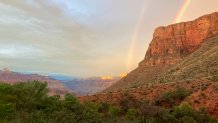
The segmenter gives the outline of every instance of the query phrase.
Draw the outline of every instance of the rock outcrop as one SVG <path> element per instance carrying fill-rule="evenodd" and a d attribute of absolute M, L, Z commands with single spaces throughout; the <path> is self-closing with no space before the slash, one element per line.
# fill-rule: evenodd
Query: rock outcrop
<path fill-rule="evenodd" d="M 156 29 L 153 35 L 153 39 L 150 44 L 146 54 L 145 59 L 139 64 L 139 68 L 141 66 L 153 66 L 161 64 L 174 64 L 181 60 L 184 57 L 193 52 L 197 50 L 205 40 L 206 39 L 215 35 L 218 34 L 218 12 L 203 16 L 193 21 L 180 23 L 167 26 L 168 27 L 160 27 Z"/>
<path fill-rule="evenodd" d="M 144 60 L 139 63 L 139 67 L 131 72 L 125 77 L 116 83 L 111 87 L 107 90 L 110 91 L 120 89 L 124 89 L 130 87 L 137 86 L 146 82 L 154 78 L 164 72 L 170 66 L 175 64 L 182 60 L 185 57 L 197 50 L 206 40 L 205 40 L 218 34 L 218 12 L 214 12 L 216 13 L 209 14 L 201 17 L 193 21 L 185 22 L 180 23 L 171 25 L 164 27 L 160 27 L 156 29 L 153 35 L 153 38 L 146 53 Z"/>

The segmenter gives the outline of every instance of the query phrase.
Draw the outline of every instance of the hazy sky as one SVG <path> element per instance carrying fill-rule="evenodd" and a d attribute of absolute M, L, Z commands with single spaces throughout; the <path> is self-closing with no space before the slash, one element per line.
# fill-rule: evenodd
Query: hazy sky
<path fill-rule="evenodd" d="M 50 73 L 57 73 L 74 76 L 89 76 L 116 75 L 134 69 L 137 65 L 144 57 L 148 45 L 152 38 L 153 31 L 156 27 L 173 23 L 187 0 L 0 0 L 0 68 L 7 67 L 15 71 L 28 72 L 35 72 L 47 74 Z M 181 21 L 192 20 L 202 15 L 218 11 L 218 0 L 191 0 L 181 17 Z"/>

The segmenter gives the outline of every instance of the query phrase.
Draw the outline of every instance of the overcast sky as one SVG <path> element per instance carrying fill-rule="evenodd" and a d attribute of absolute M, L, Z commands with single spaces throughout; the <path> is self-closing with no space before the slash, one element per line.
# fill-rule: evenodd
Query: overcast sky
<path fill-rule="evenodd" d="M 26 72 L 34 72 L 46 74 L 53 73 L 75 76 L 80 76 L 84 77 L 89 76 L 116 75 L 133 70 L 144 57 L 148 45 L 152 38 L 153 30 L 157 27 L 174 23 L 177 16 L 186 0 L 0 0 L 0 69 L 7 67 L 15 71 Z M 218 11 L 218 0 L 192 0 L 186 9 L 180 21 L 192 20 L 202 15 Z M 132 56 L 128 67 L 127 62 L 130 55 L 131 50 Z M 135 46 L 132 45 L 132 40 L 135 40 Z"/>

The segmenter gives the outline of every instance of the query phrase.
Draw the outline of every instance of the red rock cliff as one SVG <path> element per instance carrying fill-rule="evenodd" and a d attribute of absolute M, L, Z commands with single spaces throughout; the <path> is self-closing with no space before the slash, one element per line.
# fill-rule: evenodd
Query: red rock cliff
<path fill-rule="evenodd" d="M 167 26 L 168 27 L 160 27 L 156 29 L 153 35 L 153 39 L 150 44 L 148 49 L 144 60 L 140 63 L 139 62 L 139 66 L 153 66 L 161 64 L 174 64 L 176 63 L 184 57 L 198 49 L 204 41 L 207 38 L 215 35 L 218 34 L 218 12 L 203 16 L 193 21 L 180 23 Z"/>

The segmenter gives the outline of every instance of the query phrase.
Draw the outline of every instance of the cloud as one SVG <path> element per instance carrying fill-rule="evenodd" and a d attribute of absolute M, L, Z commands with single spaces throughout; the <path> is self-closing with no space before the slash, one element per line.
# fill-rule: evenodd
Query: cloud
<path fill-rule="evenodd" d="M 9 58 L 13 59 L 14 58 L 18 58 L 22 57 L 23 59 L 27 58 L 25 59 L 34 59 L 39 58 L 44 56 L 41 55 L 45 54 L 44 51 L 37 49 L 31 46 L 20 45 L 16 45 L 12 44 L 10 45 L 4 45 L 0 46 L 0 57 L 3 58 Z M 33 55 L 34 54 L 36 55 Z"/>
<path fill-rule="evenodd" d="M 51 71 L 51 69 L 55 64 L 59 63 L 64 67 L 67 65 L 73 69 L 75 65 L 80 64 L 81 61 L 86 60 L 93 59 L 94 55 L 91 52 L 95 52 L 92 46 L 91 40 L 95 40 L 90 32 L 88 28 L 84 27 L 76 18 L 66 14 L 64 9 L 59 5 L 49 0 L 40 0 L 34 1 L 30 0 L 26 1 L 22 1 L 14 0 L 10 1 L 6 0 L 2 0 L 0 3 L 0 52 L 1 60 L 6 62 L 1 66 L 6 65 L 21 66 L 25 69 L 25 65 L 19 63 L 24 62 L 24 61 L 40 67 L 42 71 L 44 70 Z M 33 65 L 32 68 L 26 66 L 26 70 L 27 69 L 33 70 L 36 69 Z M 63 71 L 60 65 L 56 70 L 59 71 Z M 21 61 L 14 63 L 14 60 Z M 84 49 L 88 51 L 89 52 L 84 52 Z M 89 39 L 90 43 L 86 41 Z M 40 61 L 37 59 L 42 59 Z M 46 61 L 42 63 L 41 61 Z"/>

